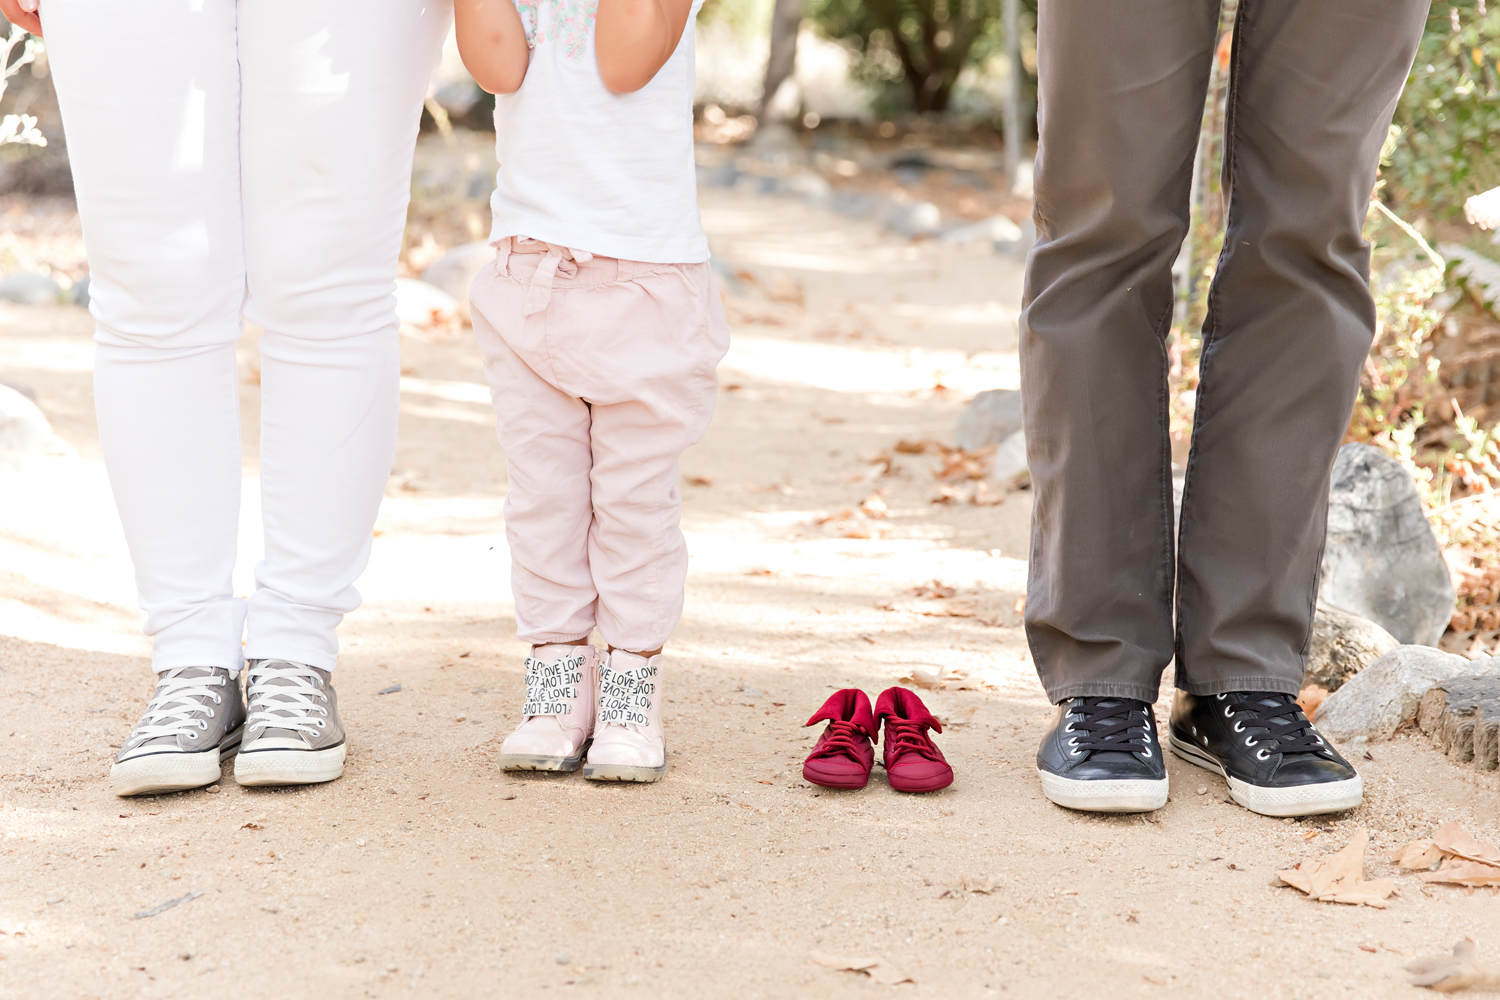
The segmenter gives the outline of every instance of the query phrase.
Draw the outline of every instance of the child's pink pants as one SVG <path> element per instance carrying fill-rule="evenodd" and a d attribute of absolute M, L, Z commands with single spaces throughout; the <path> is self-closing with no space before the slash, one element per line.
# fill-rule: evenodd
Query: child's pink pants
<path fill-rule="evenodd" d="M 705 433 L 716 401 L 716 367 L 729 348 L 727 321 L 708 263 L 663 265 L 596 257 L 542 244 L 507 241 L 472 286 L 472 316 L 497 414 L 498 433 L 508 461 L 509 489 L 504 509 L 512 562 L 512 582 L 519 638 L 537 645 L 586 638 L 596 625 L 607 643 L 631 651 L 652 651 L 665 643 L 681 616 L 688 557 L 680 525 L 679 456 Z M 546 252 L 516 252 L 514 245 Z"/>

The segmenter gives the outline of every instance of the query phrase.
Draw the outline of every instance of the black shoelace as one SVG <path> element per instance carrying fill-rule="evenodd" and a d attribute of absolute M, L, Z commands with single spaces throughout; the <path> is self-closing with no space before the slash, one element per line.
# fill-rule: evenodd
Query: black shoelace
<path fill-rule="evenodd" d="M 1233 720 L 1235 731 L 1245 734 L 1248 746 L 1260 748 L 1266 754 L 1316 753 L 1332 758 L 1332 752 L 1315 730 L 1292 695 L 1267 692 L 1235 692 L 1216 696 L 1226 717 Z"/>
<path fill-rule="evenodd" d="M 1068 730 L 1072 735 L 1070 743 L 1075 749 L 1090 751 L 1112 751 L 1139 754 L 1149 754 L 1151 740 L 1146 702 L 1130 699 L 1102 697 L 1082 697 L 1075 700 L 1068 717 Z"/>

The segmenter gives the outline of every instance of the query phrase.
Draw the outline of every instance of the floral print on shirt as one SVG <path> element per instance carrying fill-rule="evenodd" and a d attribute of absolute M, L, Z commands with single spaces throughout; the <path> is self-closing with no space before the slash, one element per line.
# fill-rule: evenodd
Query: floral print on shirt
<path fill-rule="evenodd" d="M 572 62 L 582 62 L 586 53 L 587 43 L 594 26 L 598 0 L 514 0 L 526 31 L 528 45 L 533 48 L 543 41 L 551 43 L 560 42 L 564 47 L 564 55 Z"/>

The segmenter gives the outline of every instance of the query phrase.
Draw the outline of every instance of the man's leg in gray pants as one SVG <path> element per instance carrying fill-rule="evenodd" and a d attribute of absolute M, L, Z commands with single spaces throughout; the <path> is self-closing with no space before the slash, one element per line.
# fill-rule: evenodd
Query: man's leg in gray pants
<path fill-rule="evenodd" d="M 1173 304 L 1171 268 L 1187 229 L 1192 165 L 1217 33 L 1218 0 L 1041 0 L 1038 21 L 1040 96 L 1036 195 L 1037 245 L 1030 260 L 1021 326 L 1022 379 L 1035 506 L 1025 628 L 1043 685 L 1054 703 L 1089 695 L 1155 701 L 1161 672 L 1176 655 L 1178 688 L 1201 696 L 1240 691 L 1295 693 L 1300 687 L 1316 592 L 1329 478 L 1374 330 L 1374 308 L 1367 286 L 1368 252 L 1361 230 L 1383 140 L 1427 14 L 1426 0 L 1240 0 L 1232 64 L 1225 174 L 1230 191 L 1226 242 L 1211 292 L 1177 557 L 1173 553 L 1166 349 Z"/>

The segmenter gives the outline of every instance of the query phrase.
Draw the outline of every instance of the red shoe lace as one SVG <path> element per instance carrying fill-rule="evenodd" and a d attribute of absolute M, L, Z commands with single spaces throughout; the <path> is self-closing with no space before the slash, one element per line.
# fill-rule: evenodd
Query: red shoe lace
<path fill-rule="evenodd" d="M 888 753 L 894 757 L 906 752 L 914 752 L 927 759 L 937 761 L 942 759 L 940 752 L 927 734 L 927 730 L 931 728 L 926 722 L 899 720 L 888 716 L 885 721 L 885 742 Z"/>
<path fill-rule="evenodd" d="M 815 759 L 842 755 L 858 760 L 858 747 L 869 742 L 870 738 L 863 729 L 852 722 L 844 721 L 831 721 L 825 738 L 809 759 Z"/>

